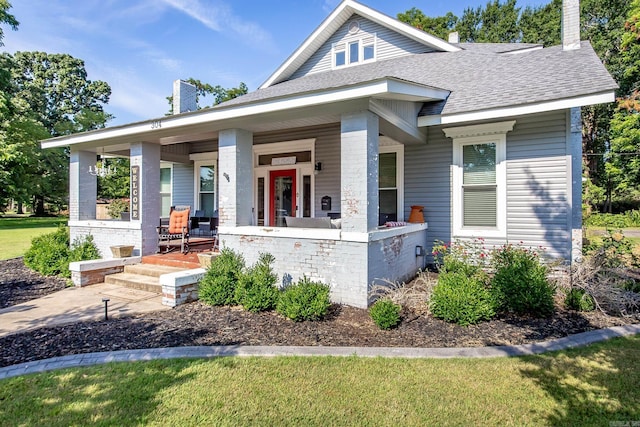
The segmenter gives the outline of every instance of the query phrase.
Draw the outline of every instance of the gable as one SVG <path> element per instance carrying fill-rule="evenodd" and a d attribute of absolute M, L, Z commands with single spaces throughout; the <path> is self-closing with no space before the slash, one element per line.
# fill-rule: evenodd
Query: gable
<path fill-rule="evenodd" d="M 332 52 L 333 44 L 345 44 L 355 40 L 375 40 L 376 61 L 380 61 L 413 54 L 431 52 L 433 48 L 403 35 L 357 14 L 353 14 L 295 73 L 289 79 L 295 79 L 310 74 L 332 70 L 333 61 Z M 353 22 L 357 22 L 359 27 L 358 31 L 354 33 L 349 33 L 349 27 Z"/>

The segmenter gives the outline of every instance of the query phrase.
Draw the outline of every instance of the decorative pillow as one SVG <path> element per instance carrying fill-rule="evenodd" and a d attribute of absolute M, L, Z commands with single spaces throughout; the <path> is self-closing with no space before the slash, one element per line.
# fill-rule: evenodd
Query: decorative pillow
<path fill-rule="evenodd" d="M 388 221 L 390 222 L 386 222 L 385 225 L 387 227 L 399 227 L 408 225 L 408 223 L 407 222 L 393 221 Z"/>
<path fill-rule="evenodd" d="M 188 226 L 189 221 L 190 209 L 188 209 L 181 211 L 175 211 L 171 212 L 169 224 L 169 234 L 180 234 L 183 232 L 183 228 Z"/>

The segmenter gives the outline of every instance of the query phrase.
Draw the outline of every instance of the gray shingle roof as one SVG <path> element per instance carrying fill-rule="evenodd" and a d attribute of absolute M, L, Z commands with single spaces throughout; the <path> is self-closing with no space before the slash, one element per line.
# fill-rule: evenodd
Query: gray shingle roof
<path fill-rule="evenodd" d="M 604 67 L 588 42 L 582 42 L 582 49 L 563 51 L 561 45 L 517 54 L 503 54 L 513 46 L 483 45 L 472 47 L 460 44 L 465 50 L 454 52 L 433 52 L 405 56 L 393 59 L 336 70 L 313 74 L 280 83 L 248 94 L 221 104 L 217 108 L 253 103 L 296 95 L 340 88 L 385 78 L 395 78 L 431 87 L 449 90 L 451 94 L 442 106 L 426 105 L 420 115 L 437 114 L 438 109 L 445 115 L 521 105 L 589 95 L 616 89 L 616 84 Z"/>

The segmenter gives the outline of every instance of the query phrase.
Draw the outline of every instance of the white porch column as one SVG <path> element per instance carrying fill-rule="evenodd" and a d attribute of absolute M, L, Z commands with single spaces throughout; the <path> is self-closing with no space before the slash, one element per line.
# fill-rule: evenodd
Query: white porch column
<path fill-rule="evenodd" d="M 218 160 L 219 168 L 218 174 L 219 186 L 219 227 L 229 227 L 251 225 L 252 220 L 253 180 L 253 165 L 252 156 L 253 136 L 252 132 L 241 129 L 231 129 L 219 131 L 219 156 Z"/>
<path fill-rule="evenodd" d="M 140 221 L 142 235 L 140 251 L 142 256 L 157 252 L 157 227 L 159 222 L 160 214 L 160 153 L 161 149 L 160 145 L 141 142 L 131 144 L 130 155 L 131 172 L 130 213 L 131 221 Z M 139 174 L 134 174 L 134 167 L 139 167 Z"/>
<path fill-rule="evenodd" d="M 90 220 L 96 220 L 96 215 L 97 183 L 97 178 L 88 173 L 89 166 L 96 166 L 96 152 L 81 151 L 77 151 L 72 148 L 70 155 L 70 168 L 69 172 L 70 176 L 69 199 L 69 221 Z"/>
<path fill-rule="evenodd" d="M 341 206 L 342 228 L 343 232 L 366 232 L 377 227 L 379 206 L 378 184 L 379 122 L 378 116 L 368 111 L 362 111 L 355 113 L 343 114 L 341 120 Z"/>

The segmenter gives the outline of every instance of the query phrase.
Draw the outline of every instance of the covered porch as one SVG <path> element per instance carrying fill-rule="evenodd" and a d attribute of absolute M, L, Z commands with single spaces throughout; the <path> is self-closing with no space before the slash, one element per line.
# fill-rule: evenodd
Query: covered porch
<path fill-rule="evenodd" d="M 244 256 L 248 264 L 255 262 L 262 251 L 275 256 L 275 269 L 284 285 L 304 276 L 330 284 L 334 301 L 364 308 L 369 304 L 369 291 L 373 285 L 407 280 L 425 266 L 425 251 L 429 246 L 426 223 L 405 223 L 411 208 L 405 204 L 404 148 L 406 144 L 425 144 L 426 136 L 415 126 L 417 102 L 368 98 L 312 107 L 272 111 L 243 118 L 213 120 L 212 115 L 225 115 L 225 108 L 181 114 L 154 121 L 88 133 L 71 145 L 70 226 L 72 239 L 91 233 L 104 258 L 110 257 L 109 245 L 134 245 L 134 255 L 146 256 L 158 251 L 157 227 L 160 217 L 167 216 L 170 205 L 184 205 L 218 218 L 218 236 L 221 248 L 231 248 Z M 86 173 L 101 153 L 129 157 L 131 166 L 130 221 L 95 220 L 96 178 Z"/>

